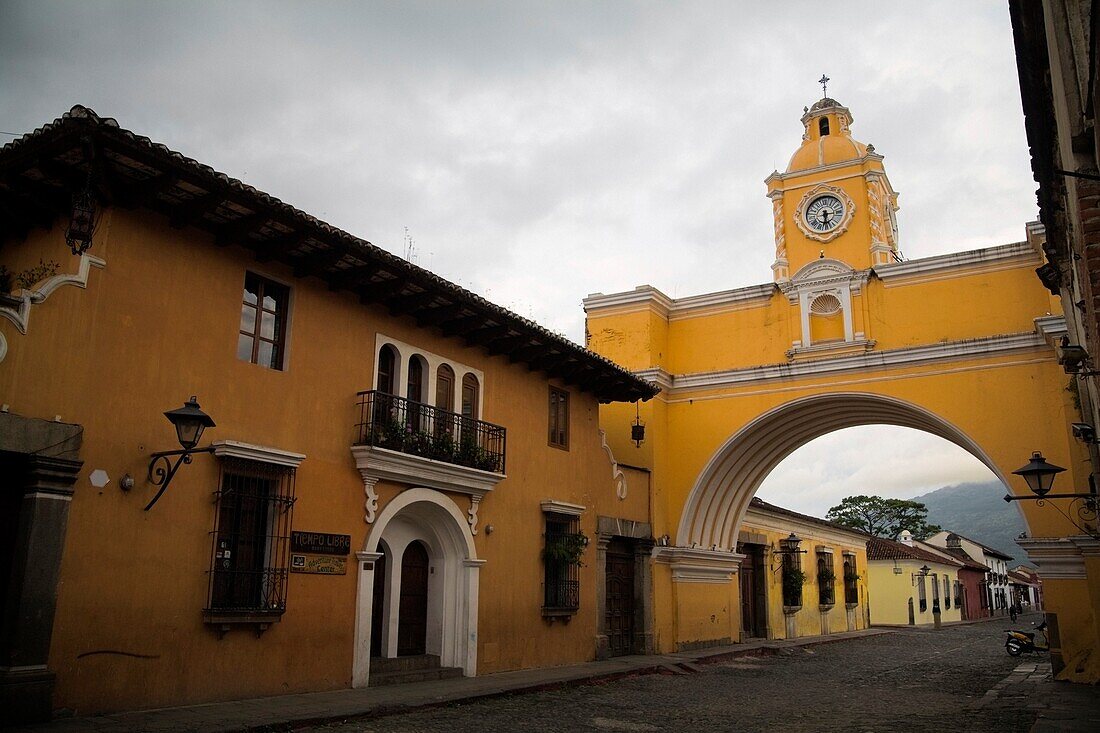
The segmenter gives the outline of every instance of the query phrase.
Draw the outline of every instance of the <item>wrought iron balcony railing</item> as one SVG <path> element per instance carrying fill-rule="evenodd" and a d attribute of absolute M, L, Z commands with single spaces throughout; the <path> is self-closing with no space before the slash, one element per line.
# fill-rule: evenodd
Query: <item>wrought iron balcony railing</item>
<path fill-rule="evenodd" d="M 357 425 L 356 445 L 368 445 L 397 451 L 462 466 L 498 473 L 505 473 L 506 428 L 428 405 L 374 390 L 358 392 L 359 421 Z"/>

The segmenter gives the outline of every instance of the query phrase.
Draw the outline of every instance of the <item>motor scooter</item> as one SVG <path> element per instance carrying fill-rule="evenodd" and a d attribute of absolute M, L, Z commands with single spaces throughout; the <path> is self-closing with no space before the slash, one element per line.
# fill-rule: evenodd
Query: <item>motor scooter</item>
<path fill-rule="evenodd" d="M 1036 627 L 1036 632 L 1030 632 L 1015 630 L 1006 630 L 1007 637 L 1005 645 L 1007 653 L 1015 658 L 1023 653 L 1037 652 L 1036 653 L 1049 651 L 1049 641 L 1045 632 L 1047 625 L 1045 620 Z M 1037 644 L 1035 638 L 1037 632 L 1042 632 L 1042 642 Z"/>

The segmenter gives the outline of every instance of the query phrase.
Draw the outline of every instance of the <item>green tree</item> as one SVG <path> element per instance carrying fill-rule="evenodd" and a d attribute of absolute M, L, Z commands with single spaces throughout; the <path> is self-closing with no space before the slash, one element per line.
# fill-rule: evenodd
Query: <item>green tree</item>
<path fill-rule="evenodd" d="M 927 507 L 922 503 L 908 500 L 862 495 L 845 497 L 841 503 L 829 509 L 826 516 L 828 520 L 881 537 L 894 539 L 904 530 L 908 530 L 918 539 L 925 539 L 943 529 L 927 522 Z"/>

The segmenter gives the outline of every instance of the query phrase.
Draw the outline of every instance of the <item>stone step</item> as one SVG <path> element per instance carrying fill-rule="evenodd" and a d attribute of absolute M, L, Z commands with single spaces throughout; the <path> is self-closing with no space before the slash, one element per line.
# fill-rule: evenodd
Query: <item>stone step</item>
<path fill-rule="evenodd" d="M 392 658 L 372 657 L 370 661 L 370 672 L 372 676 L 376 673 L 408 672 L 421 670 L 440 669 L 440 656 L 430 654 L 421 654 L 423 655 L 400 656 Z"/>
<path fill-rule="evenodd" d="M 436 668 L 402 671 L 385 672 L 377 673 L 372 670 L 369 677 L 369 687 L 376 687 L 417 682 L 441 680 L 460 677 L 464 674 L 461 668 L 449 668 L 440 667 Z"/>

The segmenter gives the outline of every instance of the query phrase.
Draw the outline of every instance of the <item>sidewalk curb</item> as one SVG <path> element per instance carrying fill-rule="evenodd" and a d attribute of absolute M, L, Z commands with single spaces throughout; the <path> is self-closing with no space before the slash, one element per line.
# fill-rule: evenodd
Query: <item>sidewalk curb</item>
<path fill-rule="evenodd" d="M 702 671 L 702 666 L 742 657 L 779 655 L 786 649 L 807 648 L 894 633 L 892 629 L 871 629 L 789 640 L 755 640 L 742 644 L 620 659 L 621 667 L 608 670 L 608 661 L 596 661 L 562 667 L 502 673 L 454 680 L 456 689 L 448 690 L 437 682 L 413 683 L 392 688 L 397 692 L 403 689 L 409 699 L 403 703 L 367 699 L 357 702 L 354 695 L 361 690 L 344 690 L 250 699 L 67 719 L 14 729 L 26 733 L 112 733 L 135 730 L 159 733 L 201 730 L 205 733 L 281 733 L 307 727 L 374 719 L 449 705 L 584 685 L 602 684 L 630 677 L 657 674 L 693 674 Z M 239 712 L 250 707 L 267 707 L 266 722 L 250 722 Z M 328 706 L 335 709 L 330 714 L 318 711 Z M 285 710 L 273 713 L 280 701 Z M 508 679 L 522 674 L 532 679 Z M 349 696 L 340 704 L 340 698 L 345 692 Z"/>

